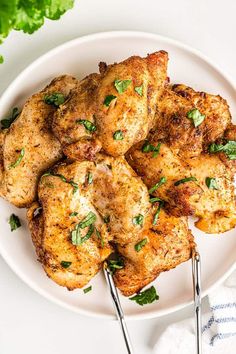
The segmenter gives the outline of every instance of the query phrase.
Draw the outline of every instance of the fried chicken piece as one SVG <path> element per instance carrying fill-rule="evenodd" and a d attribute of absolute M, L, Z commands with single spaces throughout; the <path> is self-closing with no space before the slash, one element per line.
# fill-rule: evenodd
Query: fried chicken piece
<path fill-rule="evenodd" d="M 42 207 L 41 214 L 34 216 L 34 212 L 38 204 L 32 206 L 28 211 L 28 215 L 29 225 L 36 250 L 39 260 L 42 264 L 47 275 L 58 284 L 66 287 L 71 290 L 85 286 L 96 274 L 100 270 L 102 263 L 111 252 L 111 248 L 108 243 L 109 237 L 107 230 L 107 226 L 95 208 L 89 190 L 90 188 L 86 181 L 87 175 L 94 167 L 94 163 L 85 161 L 68 165 L 62 164 L 52 170 L 54 175 L 46 175 L 41 177 L 38 193 L 40 206 Z M 76 225 L 90 215 L 92 214 L 95 220 L 93 224 L 94 229 L 90 238 L 83 242 L 77 245 L 72 243 L 72 232 L 76 229 Z M 82 238 L 88 235 L 90 225 L 87 227 L 81 228 L 75 237 Z"/>
<path fill-rule="evenodd" d="M 120 63 L 107 66 L 106 64 L 100 65 L 100 74 L 91 74 L 79 83 L 66 102 L 60 108 L 54 117 L 53 124 L 53 131 L 63 145 L 65 154 L 71 158 L 80 160 L 87 159 L 93 160 L 96 154 L 101 148 L 108 154 L 112 156 L 118 156 L 122 155 L 135 143 L 144 139 L 154 123 L 156 104 L 157 99 L 161 92 L 165 84 L 167 78 L 166 74 L 168 57 L 166 52 L 160 51 L 149 55 L 145 58 L 134 56 Z"/>
<path fill-rule="evenodd" d="M 208 93 L 202 92 L 198 92 L 187 86 L 182 84 L 177 84 L 172 86 L 172 90 L 179 95 L 185 98 L 195 106 L 201 113 L 205 115 L 205 118 L 200 127 L 203 129 L 203 142 L 205 146 L 215 141 L 222 136 L 227 128 L 231 121 L 231 116 L 228 105 L 226 100 L 219 95 L 213 95 Z"/>
<path fill-rule="evenodd" d="M 162 209 L 160 213 L 156 225 L 150 225 L 149 230 L 144 232 L 139 238 L 132 241 L 123 246 L 118 245 L 118 250 L 124 259 L 124 268 L 116 271 L 114 276 L 115 284 L 121 291 L 124 296 L 129 296 L 139 291 L 145 286 L 154 280 L 161 272 L 169 270 L 190 259 L 194 245 L 193 237 L 188 227 L 187 220 L 185 217 L 177 218 L 168 214 Z M 148 242 L 143 246 L 138 253 L 135 249 L 138 243 L 144 239 Z"/>
<path fill-rule="evenodd" d="M 196 92 L 191 88 L 184 85 L 174 85 L 165 89 L 157 102 L 155 133 L 158 139 L 164 139 L 175 153 L 185 158 L 198 156 L 212 142 L 221 137 L 231 120 L 228 104 L 224 99 L 219 96 L 212 95 L 202 92 Z M 188 117 L 191 111 L 196 109 L 199 111 L 201 115 L 205 116 L 204 120 L 195 128 L 193 120 Z"/>
<path fill-rule="evenodd" d="M 37 185 L 40 175 L 57 161 L 62 158 L 62 150 L 59 142 L 53 135 L 50 127 L 53 114 L 56 110 L 55 106 L 44 103 L 44 96 L 59 92 L 65 96 L 69 94 L 70 90 L 75 86 L 77 80 L 70 76 L 62 76 L 55 79 L 42 91 L 33 95 L 25 104 L 21 113 L 8 130 L 2 132 L 1 154 L 2 176 L 0 184 L 0 195 L 16 206 L 19 207 L 25 207 L 31 204 L 36 198 Z"/>
<path fill-rule="evenodd" d="M 39 188 L 39 202 L 42 207 L 42 212 L 41 216 L 32 217 L 37 206 L 33 206 L 28 212 L 29 223 L 37 254 L 47 274 L 57 283 L 72 289 L 86 285 L 89 281 L 99 270 L 103 261 L 107 258 L 112 251 L 111 243 L 117 248 L 124 258 L 132 256 L 128 245 L 134 245 L 144 238 L 148 238 L 148 245 L 142 253 L 137 254 L 136 269 L 140 262 L 139 280 L 139 288 L 147 284 L 147 270 L 151 269 L 153 263 L 150 281 L 163 270 L 170 269 L 188 258 L 190 253 L 189 232 L 185 223 L 186 228 L 182 228 L 180 239 L 171 240 L 171 244 L 164 247 L 163 242 L 159 244 L 155 240 L 160 232 L 158 225 L 152 227 L 154 209 L 150 203 L 147 189 L 140 178 L 134 172 L 123 157 L 115 158 L 104 155 L 98 154 L 95 162 L 86 161 L 60 164 L 51 173 L 41 177 Z M 71 233 L 90 212 L 96 216 L 92 223 L 96 228 L 87 240 L 78 245 L 73 245 Z M 175 218 L 174 224 L 170 221 L 165 223 L 164 237 L 167 243 L 172 231 L 176 235 L 177 229 L 182 227 L 182 221 Z M 162 254 L 167 252 L 167 247 L 176 249 L 176 254 L 172 261 L 165 259 L 162 267 L 162 257 L 157 261 L 154 255 Z M 138 270 L 134 269 L 134 279 L 130 281 L 130 287 L 137 288 L 135 276 Z M 64 269 L 60 262 L 71 262 L 70 266 Z M 80 237 L 85 237 L 86 230 L 82 229 Z M 143 273 L 141 271 L 147 261 Z M 71 213 L 75 213 L 71 218 Z"/>
<path fill-rule="evenodd" d="M 165 143 L 161 143 L 159 155 L 153 158 L 153 152 L 142 152 L 142 144 L 137 145 L 130 150 L 127 155 L 127 159 L 130 164 L 141 177 L 146 185 L 150 189 L 159 182 L 161 178 L 165 177 L 167 181 L 151 193 L 159 197 L 168 203 L 168 210 L 175 215 L 179 216 L 184 215 L 193 215 L 199 218 L 195 225 L 202 230 L 208 233 L 221 233 L 232 229 L 236 224 L 236 217 L 235 202 L 233 180 L 234 175 L 232 170 L 222 161 L 219 156 L 205 153 L 193 158 L 183 159 L 176 155 Z M 216 186 L 215 188 L 206 186 L 210 183 L 209 177 Z M 150 143 L 154 146 L 158 145 L 158 141 L 150 139 Z"/>

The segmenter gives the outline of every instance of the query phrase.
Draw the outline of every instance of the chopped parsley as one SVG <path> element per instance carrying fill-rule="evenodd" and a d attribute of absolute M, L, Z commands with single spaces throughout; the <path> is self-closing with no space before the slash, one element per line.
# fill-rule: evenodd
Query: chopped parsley
<path fill-rule="evenodd" d="M 105 217 L 104 215 L 103 221 L 104 219 L 104 223 L 106 223 L 106 224 L 110 222 L 110 215 L 106 215 Z"/>
<path fill-rule="evenodd" d="M 143 225 L 144 216 L 141 214 L 139 214 L 133 218 L 132 221 L 134 225 Z"/>
<path fill-rule="evenodd" d="M 18 166 L 22 160 L 25 154 L 25 150 L 23 147 L 20 151 L 20 154 L 16 161 L 9 166 L 9 170 L 10 169 L 14 168 Z"/>
<path fill-rule="evenodd" d="M 214 143 L 209 146 L 209 152 L 212 153 L 224 152 L 229 159 L 231 160 L 235 160 L 236 158 L 236 141 L 229 141 L 224 145 L 220 144 L 216 144 Z"/>
<path fill-rule="evenodd" d="M 159 205 L 154 215 L 153 221 L 153 225 L 156 225 L 157 224 L 157 220 L 158 220 L 161 209 L 164 205 L 165 202 L 161 200 L 159 200 Z"/>
<path fill-rule="evenodd" d="M 147 238 L 144 238 L 144 239 L 137 243 L 134 247 L 137 252 L 140 252 L 142 248 L 146 245 L 147 241 Z"/>
<path fill-rule="evenodd" d="M 198 180 L 194 177 L 189 177 L 187 178 L 186 178 L 179 180 L 174 183 L 175 186 L 179 186 L 181 184 L 191 181 L 196 181 Z"/>
<path fill-rule="evenodd" d="M 146 140 L 143 145 L 142 148 L 142 152 L 145 153 L 153 152 L 153 156 L 154 158 L 158 155 L 160 151 L 161 143 L 158 143 L 156 147 L 155 146 L 151 144 Z"/>
<path fill-rule="evenodd" d="M 129 299 L 136 302 L 138 304 L 142 306 L 148 304 L 150 304 L 159 299 L 159 297 L 154 286 L 151 286 L 151 287 L 141 292 L 130 298 Z"/>
<path fill-rule="evenodd" d="M 165 183 L 166 183 L 167 180 L 166 177 L 161 177 L 161 178 L 153 187 L 149 189 L 149 194 L 151 194 L 155 191 L 162 185 Z"/>
<path fill-rule="evenodd" d="M 83 125 L 86 130 L 90 132 L 95 132 L 97 128 L 96 127 L 94 123 L 88 120 L 82 119 L 78 120 L 76 120 L 76 123 Z"/>
<path fill-rule="evenodd" d="M 114 273 L 117 269 L 121 269 L 124 268 L 124 262 L 122 258 L 120 257 L 116 258 L 118 259 L 110 259 L 107 261 L 107 265 L 112 275 L 113 273 L 114 275 Z"/>
<path fill-rule="evenodd" d="M 106 107 L 109 107 L 111 102 L 118 97 L 113 95 L 109 95 L 107 96 L 106 97 L 103 103 Z"/>
<path fill-rule="evenodd" d="M 52 106 L 58 107 L 65 102 L 65 98 L 63 94 L 59 92 L 53 92 L 55 93 L 47 94 L 44 97 L 44 102 L 49 105 L 54 105 Z"/>
<path fill-rule="evenodd" d="M 72 212 L 70 215 L 70 217 L 74 217 L 78 215 L 78 212 Z"/>
<path fill-rule="evenodd" d="M 143 96 L 143 85 L 139 86 L 138 86 L 134 88 L 135 92 L 138 93 L 139 96 Z"/>
<path fill-rule="evenodd" d="M 101 235 L 101 234 L 97 229 L 96 227 L 95 230 L 96 235 L 101 242 L 101 247 L 104 248 L 104 241 Z"/>
<path fill-rule="evenodd" d="M 85 294 L 91 291 L 92 290 L 92 286 L 90 286 L 84 289 L 83 290 L 84 294 Z"/>
<path fill-rule="evenodd" d="M 67 261 L 61 261 L 61 266 L 66 269 L 70 267 L 72 263 L 73 262 Z"/>
<path fill-rule="evenodd" d="M 161 201 L 163 200 L 158 197 L 151 197 L 149 201 L 151 202 L 149 203 L 163 202 Z"/>
<path fill-rule="evenodd" d="M 192 119 L 194 126 L 197 127 L 204 121 L 205 117 L 205 115 L 201 114 L 199 110 L 195 108 L 191 110 L 187 113 L 187 118 Z"/>
<path fill-rule="evenodd" d="M 205 182 L 208 188 L 211 189 L 218 190 L 217 182 L 215 178 L 207 177 L 206 176 Z"/>
<path fill-rule="evenodd" d="M 87 177 L 87 181 L 88 185 L 92 184 L 93 180 L 93 174 L 90 172 L 88 172 Z"/>
<path fill-rule="evenodd" d="M 73 194 L 75 194 L 77 192 L 79 187 L 78 184 L 71 180 L 68 181 L 65 176 L 61 175 L 63 174 L 59 174 L 49 171 L 47 172 L 45 172 L 42 176 L 42 177 L 51 176 L 57 177 L 61 179 L 64 182 L 70 184 L 73 188 Z"/>
<path fill-rule="evenodd" d="M 117 130 L 113 135 L 113 139 L 116 140 L 123 140 L 124 136 L 123 138 L 123 134 L 121 130 Z"/>
<path fill-rule="evenodd" d="M 121 94 L 126 91 L 129 85 L 131 84 L 132 80 L 115 80 L 114 83 L 114 85 L 118 93 Z"/>
<path fill-rule="evenodd" d="M 11 232 L 14 231 L 21 226 L 21 223 L 19 217 L 14 214 L 13 213 L 10 217 L 8 222 L 10 226 L 11 230 Z"/>
<path fill-rule="evenodd" d="M 71 233 L 71 240 L 73 245 L 80 245 L 89 239 L 92 235 L 95 229 L 95 228 L 94 224 L 96 220 L 96 216 L 93 212 L 89 212 L 87 216 L 79 223 L 76 225 L 74 229 Z M 81 234 L 80 229 L 84 229 L 85 228 L 88 227 L 88 230 L 85 236 L 81 238 Z"/>
<path fill-rule="evenodd" d="M 20 113 L 17 107 L 14 107 L 11 114 L 9 118 L 2 119 L 1 122 L 1 127 L 2 129 L 6 129 L 10 127 L 12 123 L 13 123 Z"/>

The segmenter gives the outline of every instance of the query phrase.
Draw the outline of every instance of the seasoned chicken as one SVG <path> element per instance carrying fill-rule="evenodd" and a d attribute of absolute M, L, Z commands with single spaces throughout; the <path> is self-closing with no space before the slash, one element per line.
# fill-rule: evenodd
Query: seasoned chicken
<path fill-rule="evenodd" d="M 37 254 L 47 274 L 57 283 L 72 289 L 84 286 L 99 270 L 103 261 L 107 258 L 112 251 L 111 243 L 127 261 L 127 265 L 137 255 L 133 280 L 130 272 L 130 286 L 136 289 L 143 287 L 163 270 L 167 270 L 190 258 L 192 239 L 187 227 L 186 220 L 172 217 L 161 211 L 161 220 L 165 215 L 165 225 L 162 238 L 160 235 L 160 224 L 153 225 L 155 208 L 150 203 L 147 188 L 127 163 L 123 157 L 114 158 L 99 154 L 94 162 L 85 161 L 61 164 L 50 172 L 41 177 L 39 188 L 39 203 L 32 206 L 28 212 L 29 223 Z M 135 245 L 144 239 L 148 240 L 147 245 L 140 253 L 135 250 Z M 73 244 L 73 233 L 76 228 L 80 231 L 78 244 Z M 87 229 L 81 226 L 92 212 L 93 218 Z M 172 263 L 166 254 L 168 246 L 172 251 Z M 41 214 L 33 216 L 38 205 L 42 206 Z M 117 279 L 117 286 L 126 293 L 121 282 Z M 134 279 L 139 266 L 139 283 Z M 63 267 L 64 262 L 71 263 L 67 268 Z M 147 271 L 153 269 L 147 281 Z M 88 237 L 89 230 L 92 226 L 92 230 Z"/>
<path fill-rule="evenodd" d="M 212 142 L 223 135 L 224 131 L 230 122 L 231 118 L 227 102 L 219 96 L 212 95 L 201 92 L 197 92 L 190 88 L 184 85 L 174 85 L 165 89 L 157 102 L 156 122 L 155 133 L 158 139 L 164 139 L 174 152 L 186 158 L 197 156 Z"/>
<path fill-rule="evenodd" d="M 236 226 L 236 213 L 233 180 L 234 176 L 233 171 L 215 154 L 209 154 L 205 153 L 193 158 L 184 159 L 174 153 L 165 143 L 161 143 L 158 156 L 154 157 L 152 152 L 145 152 L 143 148 L 144 144 L 140 143 L 131 149 L 126 156 L 130 164 L 142 178 L 149 189 L 152 189 L 151 194 L 159 197 L 168 203 L 168 210 L 175 215 L 193 215 L 199 218 L 195 225 L 202 230 L 208 233 L 222 233 Z M 160 141 L 151 138 L 148 143 L 156 147 Z M 163 181 L 163 183 L 158 182 Z"/>
<path fill-rule="evenodd" d="M 149 55 L 145 58 L 134 56 L 120 63 L 107 66 L 103 62 L 100 66 L 100 74 L 92 74 L 80 82 L 65 103 L 55 114 L 53 122 L 53 131 L 63 145 L 64 152 L 68 157 L 81 160 L 86 159 L 92 160 L 96 154 L 101 148 L 108 154 L 114 156 L 124 155 L 129 148 L 135 143 L 144 139 L 154 123 L 157 97 L 161 94 L 167 78 L 166 74 L 168 57 L 166 52 L 161 51 Z"/>
<path fill-rule="evenodd" d="M 116 271 L 114 276 L 115 284 L 125 296 L 129 296 L 139 291 L 146 285 L 154 280 L 161 272 L 169 270 L 190 259 L 194 245 L 193 237 L 188 227 L 187 220 L 185 217 L 179 218 L 169 215 L 162 209 L 160 212 L 156 225 L 149 225 L 150 228 L 141 234 L 132 241 L 127 243 L 123 246 L 118 245 L 118 249 L 124 260 L 124 268 Z M 135 248 L 142 240 L 146 240 L 145 245 L 137 252 Z"/>
<path fill-rule="evenodd" d="M 62 150 L 59 142 L 52 133 L 50 127 L 53 114 L 57 108 L 53 105 L 45 103 L 45 97 L 49 100 L 51 95 L 59 93 L 60 100 L 64 100 L 69 93 L 71 89 L 75 87 L 77 80 L 70 76 L 62 76 L 53 80 L 45 89 L 29 98 L 23 108 L 22 112 L 12 124 L 9 129 L 1 132 L 1 165 L 2 169 L 0 187 L 0 195 L 16 206 L 23 207 L 30 205 L 36 198 L 37 185 L 40 175 L 62 157 Z"/>

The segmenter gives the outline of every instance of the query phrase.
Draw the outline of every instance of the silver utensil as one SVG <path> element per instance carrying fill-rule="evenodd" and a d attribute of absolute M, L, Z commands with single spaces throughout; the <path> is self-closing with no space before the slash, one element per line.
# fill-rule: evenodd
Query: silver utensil
<path fill-rule="evenodd" d="M 115 285 L 113 279 L 112 275 L 106 263 L 104 263 L 104 268 L 103 266 L 106 281 L 108 285 L 113 303 L 116 313 L 116 315 L 120 325 L 124 339 L 127 351 L 128 354 L 134 354 L 132 347 L 125 320 L 123 311 L 120 302 L 118 293 Z"/>
<path fill-rule="evenodd" d="M 195 322 L 195 326 L 196 348 L 196 353 L 198 354 L 202 354 L 202 334 L 201 330 L 202 326 L 201 315 L 201 262 L 200 255 L 196 249 L 194 249 L 192 256 L 192 274 L 193 282 L 194 302 Z"/>

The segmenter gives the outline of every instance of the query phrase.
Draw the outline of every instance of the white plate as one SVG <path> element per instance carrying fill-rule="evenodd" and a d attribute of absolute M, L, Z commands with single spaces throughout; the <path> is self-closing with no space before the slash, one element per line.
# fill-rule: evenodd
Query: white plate
<path fill-rule="evenodd" d="M 99 61 L 110 63 L 116 62 L 135 54 L 142 55 L 163 49 L 169 53 L 170 60 L 168 72 L 172 82 L 179 83 L 184 83 L 196 89 L 218 94 L 219 93 L 228 100 L 231 108 L 232 115 L 236 114 L 236 94 L 232 83 L 207 59 L 194 50 L 173 40 L 152 34 L 135 32 L 111 32 L 91 35 L 74 40 L 58 47 L 39 58 L 18 76 L 5 92 L 0 101 L 0 117 L 4 117 L 13 107 L 22 105 L 26 98 L 43 87 L 55 76 L 65 73 L 71 74 L 81 78 L 90 73 L 97 70 Z M 70 292 L 52 282 L 45 274 L 41 266 L 37 261 L 28 230 L 24 210 L 18 210 L 5 201 L 0 199 L 1 214 L 0 223 L 1 232 L 0 241 L 0 252 L 6 261 L 19 277 L 35 290 L 47 298 L 67 308 L 79 313 L 104 318 L 114 318 L 113 309 L 102 274 L 97 275 L 92 281 L 93 290 L 85 295 L 80 289 Z M 127 318 L 138 319 L 155 317 L 170 313 L 191 303 L 192 299 L 191 266 L 190 261 L 173 270 L 163 274 L 154 282 L 160 296 L 160 301 L 141 307 L 124 297 L 120 297 Z M 222 235 L 207 235 L 194 228 L 193 230 L 202 258 L 202 275 L 203 291 L 205 295 L 217 284 L 222 281 L 234 268 L 236 260 L 236 244 L 235 229 Z M 23 227 L 11 233 L 7 221 L 9 216 L 13 211 L 23 219 Z"/>

